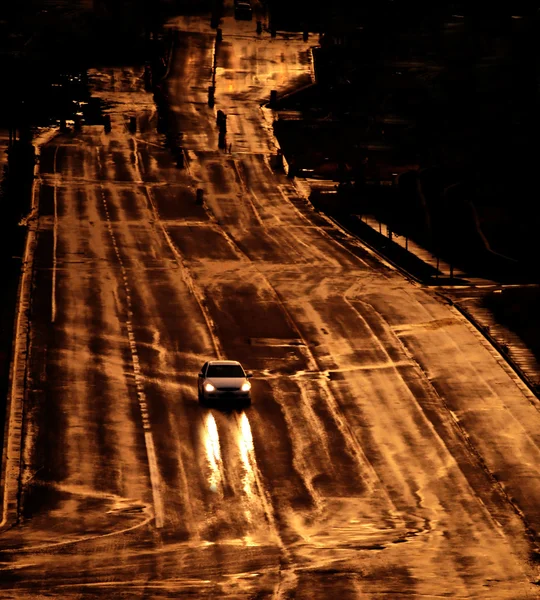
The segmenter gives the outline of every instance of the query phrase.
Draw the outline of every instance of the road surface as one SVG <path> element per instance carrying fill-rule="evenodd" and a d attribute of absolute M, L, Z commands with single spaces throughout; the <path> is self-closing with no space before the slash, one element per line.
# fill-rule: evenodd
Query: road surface
<path fill-rule="evenodd" d="M 23 270 L 4 465 L 3 516 L 0 543 L 0 596 L 7 598 L 333 598 L 437 598 L 538 599 L 538 534 L 540 526 L 540 422 L 537 400 L 473 326 L 433 291 L 409 280 L 309 206 L 302 184 L 271 168 L 275 151 L 271 110 L 262 106 L 273 88 L 281 92 L 310 79 L 310 42 L 297 35 L 256 35 L 254 22 L 235 22 L 230 9 L 224 19 L 215 61 L 216 105 L 210 109 L 206 95 L 213 76 L 215 33 L 206 17 L 178 18 L 169 25 L 177 31 L 166 86 L 173 115 L 171 127 L 181 135 L 186 167 L 178 168 L 157 126 L 156 107 L 137 70 L 111 69 L 93 73 L 96 94 L 111 102 L 112 132 L 97 126 L 57 135 L 41 145 Z M 213 358 L 237 359 L 253 374 L 253 407 L 244 411 L 219 411 L 198 406 L 196 378 L 202 363 Z M 217 109 L 227 113 L 227 146 L 218 149 Z M 128 130 L 129 116 L 136 116 L 137 132 Z M 196 189 L 203 189 L 204 203 L 196 203 Z"/>

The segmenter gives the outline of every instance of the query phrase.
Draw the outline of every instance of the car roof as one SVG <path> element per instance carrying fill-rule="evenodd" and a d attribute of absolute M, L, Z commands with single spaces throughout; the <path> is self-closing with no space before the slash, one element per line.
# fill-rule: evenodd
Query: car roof
<path fill-rule="evenodd" d="M 241 364 L 237 361 L 229 360 L 216 360 L 212 361 L 209 361 L 208 364 L 211 365 L 239 365 Z"/>

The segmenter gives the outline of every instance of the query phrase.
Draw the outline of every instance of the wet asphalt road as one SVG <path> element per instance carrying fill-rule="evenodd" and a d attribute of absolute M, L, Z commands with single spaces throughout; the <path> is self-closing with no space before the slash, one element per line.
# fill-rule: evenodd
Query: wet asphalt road
<path fill-rule="evenodd" d="M 430 290 L 408 280 L 309 206 L 301 184 L 271 170 L 271 158 L 276 150 L 270 109 L 260 107 L 273 89 L 284 90 L 310 77 L 309 46 L 300 36 L 256 36 L 254 22 L 237 22 L 227 15 L 216 60 L 216 107 L 208 108 L 207 89 L 212 77 L 215 34 L 206 18 L 179 18 L 170 25 L 178 31 L 166 84 L 176 129 L 182 135 L 187 167 L 179 170 L 156 127 L 158 115 L 137 71 L 116 69 L 93 74 L 96 93 L 111 101 L 112 132 L 96 126 L 56 136 L 41 146 L 22 284 L 8 434 L 2 534 L 0 538 L 0 595 L 5 598 L 333 598 L 538 598 L 538 533 L 540 525 L 540 421 L 537 401 L 496 352 L 459 313 Z M 198 406 L 195 380 L 202 363 L 212 358 L 238 359 L 253 373 L 253 407 L 245 411 L 221 411 Z M 217 108 L 227 113 L 227 149 L 218 149 Z M 128 131 L 128 116 L 137 116 L 137 133 Z M 196 203 L 196 188 L 204 189 L 204 204 Z"/>

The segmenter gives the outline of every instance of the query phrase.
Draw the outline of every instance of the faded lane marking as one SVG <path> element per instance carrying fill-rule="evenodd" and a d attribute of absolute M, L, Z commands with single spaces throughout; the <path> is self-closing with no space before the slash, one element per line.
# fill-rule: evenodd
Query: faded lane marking
<path fill-rule="evenodd" d="M 133 315 L 133 307 L 130 287 L 128 282 L 127 271 L 123 262 L 111 221 L 107 202 L 102 185 L 100 188 L 101 197 L 106 217 L 107 226 L 112 242 L 115 254 L 121 270 L 123 285 L 126 295 L 127 310 L 128 316 L 125 322 L 128 334 L 129 345 L 132 359 L 134 377 L 136 385 L 138 402 L 143 425 L 145 441 L 153 499 L 156 528 L 162 528 L 164 524 L 164 507 L 161 492 L 161 480 L 157 463 L 155 448 L 151 431 L 147 402 L 141 373 L 139 357 L 131 319 Z M 98 162 L 100 162 L 98 150 Z"/>

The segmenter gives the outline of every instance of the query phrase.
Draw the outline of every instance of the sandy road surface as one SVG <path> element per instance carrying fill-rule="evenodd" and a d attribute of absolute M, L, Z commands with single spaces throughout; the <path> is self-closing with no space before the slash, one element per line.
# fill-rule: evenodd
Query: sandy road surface
<path fill-rule="evenodd" d="M 12 407 L 23 409 L 19 481 L 13 455 L 8 462 L 4 527 L 0 540 L 0 588 L 7 598 L 34 598 L 43 593 L 56 597 L 159 598 L 179 597 L 282 598 L 506 598 L 538 598 L 536 551 L 539 526 L 539 417 L 536 403 L 512 372 L 458 312 L 430 292 L 403 278 L 312 210 L 291 180 L 271 171 L 268 158 L 275 151 L 269 117 L 259 105 L 270 93 L 309 73 L 307 46 L 300 37 L 256 36 L 253 25 L 225 17 L 216 78 L 216 107 L 206 104 L 215 38 L 205 19 L 180 19 L 168 86 L 177 129 L 182 132 L 189 167 L 177 170 L 157 130 L 153 102 L 132 72 L 101 73 L 95 85 L 105 97 L 116 98 L 110 135 L 95 127 L 57 137 L 42 149 L 35 195 L 37 215 L 26 263 L 26 292 L 30 298 L 28 346 L 21 335 Z M 204 361 L 213 357 L 238 358 L 254 375 L 252 409 L 232 413 L 200 408 L 196 398 L 196 374 Z M 227 112 L 230 152 L 217 149 L 216 109 Z M 137 114 L 138 132 L 130 134 L 126 115 Z M 205 205 L 195 204 L 195 188 L 205 189 Z"/>

